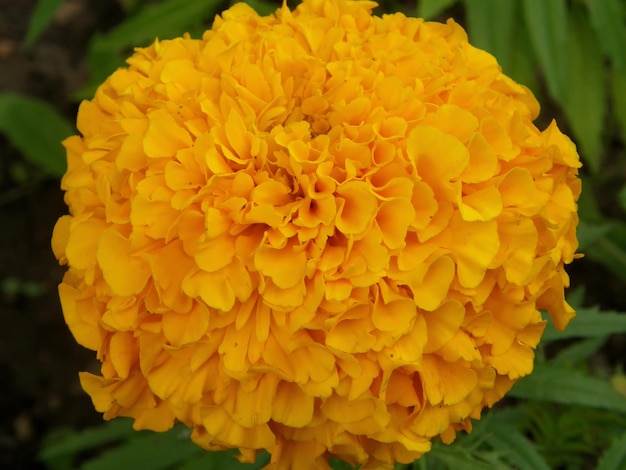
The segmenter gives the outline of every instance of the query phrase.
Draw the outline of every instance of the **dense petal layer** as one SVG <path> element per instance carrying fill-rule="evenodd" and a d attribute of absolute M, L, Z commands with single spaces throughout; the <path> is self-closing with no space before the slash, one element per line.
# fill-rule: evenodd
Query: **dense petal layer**
<path fill-rule="evenodd" d="M 505 394 L 516 380 L 532 372 L 534 352 L 546 324 L 539 310 L 544 308 L 561 330 L 575 314 L 562 295 L 569 281 L 563 266 L 575 259 L 579 162 L 574 145 L 553 123 L 543 132 L 531 123 L 540 110 L 531 92 L 504 76 L 494 57 L 469 45 L 464 30 L 450 19 L 445 25 L 397 15 L 374 16 L 372 1 L 304 0 L 293 12 L 286 5 L 264 18 L 242 3 L 230 7 L 199 40 L 186 36 L 139 48 L 79 109 L 77 127 L 81 135 L 64 140 L 69 167 L 62 181 L 70 214 L 59 218 L 52 239 L 53 253 L 68 269 L 59 290 L 65 321 L 78 343 L 97 352 L 101 375 L 81 374 L 81 384 L 105 418 L 133 416 L 136 428 L 165 431 L 177 420 L 193 429 L 192 440 L 210 450 L 239 447 L 242 461 L 252 461 L 263 448 L 272 454 L 269 468 L 326 468 L 332 455 L 373 470 L 420 458 L 435 437 L 447 443 Z"/>

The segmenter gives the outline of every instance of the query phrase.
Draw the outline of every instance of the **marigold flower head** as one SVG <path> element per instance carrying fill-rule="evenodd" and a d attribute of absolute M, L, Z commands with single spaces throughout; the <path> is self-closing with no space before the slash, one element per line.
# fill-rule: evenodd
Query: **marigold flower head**
<path fill-rule="evenodd" d="M 399 14 L 372 16 L 373 1 L 306 0 L 292 12 L 285 6 L 264 18 L 242 3 L 232 7 L 198 40 L 185 36 L 139 49 L 78 109 L 78 135 L 65 140 L 69 166 L 62 183 L 70 213 L 58 220 L 52 242 L 54 253 L 69 268 L 59 289 L 65 320 L 79 344 L 98 352 L 101 374 L 82 373 L 80 382 L 104 417 L 131 416 L 137 429 L 167 430 L 177 419 L 193 429 L 192 440 L 208 449 L 239 448 L 244 462 L 264 448 L 272 454 L 271 467 L 326 468 L 329 455 L 374 468 L 389 462 L 410 462 L 429 450 L 433 437 L 449 443 L 509 390 L 516 380 L 532 371 L 534 353 L 545 325 L 540 310 L 546 310 L 560 329 L 575 315 L 562 294 L 569 281 L 563 267 L 575 257 L 579 160 L 574 144 L 552 123 L 542 132 L 533 124 L 540 107 L 529 90 L 507 78 L 491 55 L 470 45 L 463 29 L 454 22 L 432 23 Z"/>

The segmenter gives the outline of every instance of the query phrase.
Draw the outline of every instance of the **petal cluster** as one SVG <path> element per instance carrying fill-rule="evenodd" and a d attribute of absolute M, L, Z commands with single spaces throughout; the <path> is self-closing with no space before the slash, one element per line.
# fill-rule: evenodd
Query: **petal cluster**
<path fill-rule="evenodd" d="M 398 14 L 374 17 L 372 1 L 306 0 L 295 11 L 280 7 L 274 16 L 261 17 L 243 3 L 232 7 L 198 40 L 185 36 L 139 49 L 79 109 L 77 124 L 80 135 L 65 140 L 69 167 L 62 183 L 70 213 L 57 221 L 52 242 L 55 256 L 69 268 L 59 289 L 65 320 L 79 344 L 96 351 L 102 365 L 100 375 L 81 373 L 81 383 L 105 418 L 130 415 L 139 429 L 167 430 L 178 420 L 193 428 L 192 440 L 208 449 L 239 448 L 244 462 L 264 448 L 272 454 L 271 468 L 325 468 L 329 455 L 378 469 L 383 463 L 412 461 L 429 450 L 433 437 L 448 442 L 509 390 L 516 380 L 532 371 L 534 351 L 546 323 L 539 310 L 546 310 L 560 329 L 575 314 L 563 299 L 568 280 L 563 266 L 575 258 L 579 160 L 574 144 L 552 123 L 542 132 L 533 124 L 540 108 L 529 90 L 504 76 L 494 57 L 470 45 L 463 29 L 454 22 L 432 23 Z"/>

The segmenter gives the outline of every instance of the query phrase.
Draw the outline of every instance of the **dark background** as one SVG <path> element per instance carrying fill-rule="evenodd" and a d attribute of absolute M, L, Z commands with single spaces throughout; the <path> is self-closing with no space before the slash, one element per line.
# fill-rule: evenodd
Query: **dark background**
<path fill-rule="evenodd" d="M 4 136 L 0 135 L 0 449 L 0 469 L 43 468 L 34 460 L 42 438 L 50 432 L 62 432 L 64 428 L 81 428 L 101 422 L 101 417 L 93 409 L 89 399 L 80 388 L 77 371 L 97 368 L 93 352 L 86 350 L 75 343 L 64 323 L 57 295 L 57 286 L 64 272 L 53 257 L 50 247 L 50 237 L 57 218 L 67 212 L 57 180 L 46 177 L 35 167 L 25 162 Z M 122 18 L 122 12 L 115 1 L 72 0 L 64 2 L 53 23 L 32 48 L 24 50 L 21 44 L 26 33 L 35 0 L 0 0 L 0 91 L 14 91 L 45 100 L 63 112 L 73 123 L 78 105 L 67 98 L 85 84 L 88 75 L 84 60 L 89 37 L 97 31 L 105 31 Z"/>
<path fill-rule="evenodd" d="M 4 136 L 0 137 L 0 469 L 44 468 L 35 459 L 43 439 L 70 429 L 81 429 L 101 422 L 101 416 L 93 410 L 89 399 L 79 386 L 77 371 L 99 369 L 94 354 L 76 344 L 65 326 L 57 296 L 57 286 L 65 270 L 59 267 L 50 250 L 50 238 L 56 219 L 67 212 L 58 181 L 45 176 L 39 169 L 25 161 Z M 0 0 L 0 92 L 14 91 L 45 100 L 74 121 L 78 104 L 69 97 L 84 86 L 88 78 L 85 56 L 90 37 L 97 32 L 105 32 L 124 19 L 124 12 L 115 0 L 65 0 L 52 25 L 30 49 L 22 48 L 35 0 Z M 587 304 L 600 304 L 605 308 L 626 310 L 626 299 L 622 294 L 622 285 L 598 264 L 582 259 L 569 269 L 575 285 L 585 285 Z M 614 365 L 622 361 L 624 337 L 612 339 L 603 352 L 605 365 Z M 598 195 L 601 207 L 611 214 L 614 189 L 606 188 L 606 195 Z M 543 101 L 543 120 L 559 115 L 558 109 Z M 560 120 L 559 124 L 567 134 L 567 125 Z"/>

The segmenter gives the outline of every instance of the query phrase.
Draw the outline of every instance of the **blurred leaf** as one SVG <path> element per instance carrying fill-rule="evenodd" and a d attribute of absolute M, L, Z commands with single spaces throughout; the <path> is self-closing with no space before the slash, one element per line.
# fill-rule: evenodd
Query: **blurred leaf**
<path fill-rule="evenodd" d="M 571 306 L 576 310 L 581 309 L 585 298 L 585 285 L 577 285 L 579 286 L 569 288 L 566 293 L 566 299 Z"/>
<path fill-rule="evenodd" d="M 467 17 L 468 34 L 472 45 L 486 50 L 496 57 L 505 74 L 531 89 L 535 93 L 539 92 L 535 73 L 536 61 L 525 26 L 519 19 L 521 4 L 515 0 L 465 0 L 464 4 Z"/>
<path fill-rule="evenodd" d="M 581 220 L 577 229 L 577 236 L 579 243 L 579 251 L 584 251 L 590 246 L 599 241 L 609 233 L 613 226 L 613 224 L 609 222 L 601 223 L 588 223 L 582 220 Z"/>
<path fill-rule="evenodd" d="M 38 0 L 33 13 L 30 19 L 29 25 L 26 36 L 24 40 L 23 46 L 27 48 L 33 45 L 46 28 L 50 25 L 63 0 Z"/>
<path fill-rule="evenodd" d="M 588 376 L 578 371 L 566 369 L 561 366 L 537 363 L 531 375 L 525 377 L 515 384 L 508 396 L 525 399 L 564 404 L 580 405 L 595 408 L 607 409 L 618 412 L 626 412 L 626 399 L 612 388 L 609 382 Z"/>
<path fill-rule="evenodd" d="M 590 338 L 574 342 L 574 343 L 559 350 L 558 354 L 552 359 L 552 363 L 568 366 L 580 363 L 590 357 L 602 348 L 607 341 L 608 337 L 599 337 L 595 338 Z"/>
<path fill-rule="evenodd" d="M 523 22 L 517 22 L 514 28 L 514 36 L 512 40 L 512 46 L 510 70 L 504 70 L 510 77 L 528 87 L 537 96 L 540 91 L 540 87 L 537 76 L 537 60 L 532 47 L 528 31 Z M 517 6 L 516 10 L 520 8 L 519 2 L 515 2 Z"/>
<path fill-rule="evenodd" d="M 564 50 L 568 56 L 567 78 L 564 100 L 560 103 L 572 128 L 576 140 L 581 148 L 581 152 L 586 162 L 595 173 L 600 170 L 602 152 L 603 122 L 606 113 L 607 89 L 605 82 L 605 68 L 596 37 L 581 8 L 571 7 L 569 17 L 568 45 Z"/>
<path fill-rule="evenodd" d="M 38 458 L 43 461 L 48 461 L 67 455 L 73 456 L 82 451 L 94 448 L 99 447 L 105 444 L 122 440 L 136 433 L 132 426 L 132 420 L 125 418 L 119 418 L 105 423 L 98 427 L 90 429 L 64 437 L 61 441 L 46 443 L 40 452 Z"/>
<path fill-rule="evenodd" d="M 194 0 L 168 0 L 141 9 L 137 15 L 129 18 L 115 28 L 97 42 L 97 47 L 101 49 L 120 50 L 130 47 L 146 46 L 151 43 L 157 38 L 164 39 L 180 36 L 192 25 L 212 17 L 222 4 L 219 0 L 198 1 Z"/>
<path fill-rule="evenodd" d="M 503 454 L 503 458 L 511 464 L 513 468 L 521 470 L 550 470 L 550 468 L 541 455 L 535 444 L 529 440 L 517 429 L 509 424 L 502 426 L 495 426 L 490 429 L 486 436 L 486 441 L 495 449 Z"/>
<path fill-rule="evenodd" d="M 432 20 L 448 8 L 457 3 L 457 0 L 419 0 L 417 7 L 417 15 L 427 20 Z"/>
<path fill-rule="evenodd" d="M 578 202 L 578 212 L 581 219 L 587 223 L 595 224 L 604 222 L 604 217 L 598 206 L 598 198 L 595 197 L 596 191 L 596 186 L 599 186 L 599 180 L 598 182 L 593 178 L 584 174 L 580 174 L 580 179 L 582 183 L 582 190 Z"/>
<path fill-rule="evenodd" d="M 496 57 L 503 70 L 507 73 L 511 68 L 511 64 L 514 54 L 513 34 L 515 25 L 515 13 L 517 2 L 513 0 L 465 0 L 464 4 L 467 17 L 468 31 L 472 45 L 488 51 Z"/>
<path fill-rule="evenodd" d="M 119 67 L 124 66 L 124 60 L 132 47 L 144 47 L 154 42 L 156 38 L 166 39 L 180 36 L 185 33 L 196 30 L 199 23 L 210 20 L 223 4 L 220 0 L 197 1 L 193 0 L 168 0 L 163 2 L 141 8 L 136 15 L 130 17 L 120 24 L 106 35 L 97 35 L 92 38 L 88 51 L 87 60 L 90 72 L 89 83 L 72 96 L 74 100 L 91 99 L 99 85 Z M 259 8 L 267 7 L 266 0 L 253 0 Z"/>
<path fill-rule="evenodd" d="M 626 333 L 626 314 L 611 312 L 602 312 L 595 308 L 577 309 L 577 315 L 570 322 L 565 330 L 561 332 L 557 330 L 551 321 L 547 326 L 543 335 L 543 341 L 559 340 L 573 338 L 602 338 L 615 334 Z"/>
<path fill-rule="evenodd" d="M 181 433 L 178 426 L 171 431 L 164 433 L 159 433 L 148 431 L 135 432 L 134 436 L 113 449 L 108 451 L 84 464 L 80 469 L 84 470 L 137 469 L 143 468 L 154 470 L 164 470 L 195 456 L 200 452 L 205 452 L 190 440 L 188 433 Z M 233 457 L 229 455 L 229 464 Z M 206 467 L 207 470 L 216 467 Z"/>
<path fill-rule="evenodd" d="M 601 237 L 596 240 L 586 248 L 585 256 L 594 261 L 601 263 L 608 269 L 618 278 L 626 283 L 626 224 L 615 220 L 611 224 L 610 229 Z"/>
<path fill-rule="evenodd" d="M 60 177 L 64 174 L 66 167 L 65 152 L 61 144 L 62 140 L 75 133 L 74 127 L 53 107 L 45 102 L 29 97 L 11 93 L 0 93 L 0 132 L 5 133 L 9 140 L 22 154 L 26 159 L 33 163 L 50 176 Z"/>
<path fill-rule="evenodd" d="M 247 4 L 251 6 L 259 15 L 263 16 L 267 16 L 275 13 L 277 9 L 277 4 L 266 0 L 244 0 Z"/>
<path fill-rule="evenodd" d="M 252 470 L 264 468 L 270 462 L 270 455 L 266 452 L 259 453 L 256 460 L 253 464 L 245 464 L 241 463 L 236 459 L 237 451 L 232 450 L 228 451 L 213 452 L 204 450 L 198 447 L 198 451 L 202 454 L 200 456 L 192 459 L 186 459 L 177 466 L 175 470 L 220 470 L 224 469 L 233 470 Z"/>
<path fill-rule="evenodd" d="M 87 62 L 90 74 L 88 83 L 75 93 L 73 93 L 71 98 L 75 101 L 80 101 L 84 99 L 91 99 L 94 95 L 97 89 L 106 79 L 106 78 L 118 68 L 124 66 L 124 58 L 122 52 L 105 48 L 98 43 L 102 40 L 100 36 L 95 36 L 91 41 L 87 57 Z"/>
<path fill-rule="evenodd" d="M 615 438 L 609 448 L 600 459 L 596 468 L 596 470 L 623 470 L 626 466 L 626 433 Z"/>
<path fill-rule="evenodd" d="M 348 463 L 343 460 L 336 458 L 330 458 L 328 462 L 331 469 L 334 470 L 353 470 L 360 467 L 355 467 Z"/>
<path fill-rule="evenodd" d="M 614 67 L 611 76 L 611 83 L 612 87 L 611 92 L 612 104 L 613 112 L 620 126 L 622 135 L 626 135 L 626 74 L 620 73 Z"/>
<path fill-rule="evenodd" d="M 626 185 L 624 185 L 619 191 L 617 199 L 622 209 L 626 210 Z"/>
<path fill-rule="evenodd" d="M 624 23 L 625 17 L 625 12 L 623 0 L 593 0 L 586 3 L 590 11 L 591 21 L 596 33 L 603 51 L 610 57 L 617 69 L 626 75 L 626 28 Z"/>
<path fill-rule="evenodd" d="M 567 78 L 567 55 L 563 53 L 567 48 L 567 12 L 565 0 L 523 0 L 522 4 L 524 17 L 530 39 L 545 76 L 550 93 L 559 103 L 563 103 Z"/>
<path fill-rule="evenodd" d="M 479 455 L 474 455 L 466 449 L 456 446 L 433 445 L 432 450 L 427 455 L 428 459 L 436 460 L 446 465 L 447 468 L 452 469 L 475 470 L 484 470 L 509 469 L 504 464 L 498 465 L 492 460 L 487 460 L 479 459 Z"/>
<path fill-rule="evenodd" d="M 139 10 L 145 2 L 145 0 L 118 0 L 118 2 L 126 14 L 132 14 Z"/>

